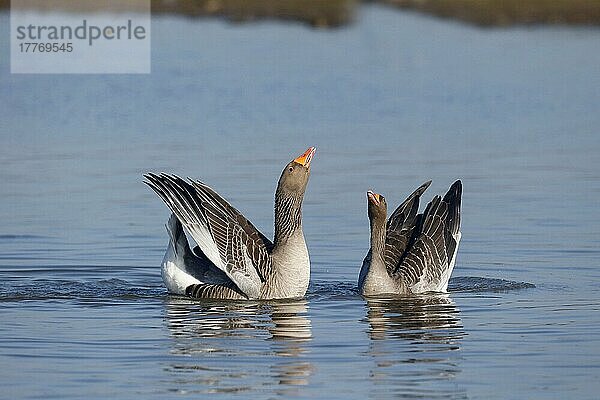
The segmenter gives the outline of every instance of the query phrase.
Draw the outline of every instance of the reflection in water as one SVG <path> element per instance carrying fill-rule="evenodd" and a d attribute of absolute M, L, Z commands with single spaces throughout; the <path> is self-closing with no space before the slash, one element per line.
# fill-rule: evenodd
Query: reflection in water
<path fill-rule="evenodd" d="M 369 299 L 367 316 L 371 327 L 371 339 L 383 339 L 387 333 L 395 337 L 418 341 L 436 341 L 445 342 L 449 344 L 454 343 L 463 336 L 462 327 L 459 317 L 459 309 L 447 294 L 438 294 L 425 296 L 415 296 L 400 298 L 380 299 Z"/>
<path fill-rule="evenodd" d="M 274 364 L 272 368 L 273 376 L 277 378 L 282 385 L 307 385 L 313 369 L 312 365 L 308 361 L 302 362 L 297 359 L 307 351 L 305 344 L 312 339 L 312 335 L 310 321 L 306 316 L 307 310 L 307 304 L 305 300 L 300 300 L 292 303 L 274 303 L 270 305 L 271 309 L 271 319 L 273 324 L 269 330 L 274 341 L 274 350 L 277 355 L 284 357 L 289 357 L 289 359 L 283 359 L 279 364 Z M 281 392 L 283 394 L 292 394 L 286 390 Z"/>
<path fill-rule="evenodd" d="M 460 359 L 460 342 L 465 335 L 459 316 L 459 309 L 447 294 L 388 299 L 370 299 L 367 303 L 367 318 L 369 325 L 369 336 L 371 340 L 369 354 L 375 364 L 370 373 L 371 379 L 376 383 L 375 388 L 379 386 L 393 388 L 396 394 L 413 396 L 417 394 L 430 398 L 464 398 L 467 394 L 456 387 L 452 380 L 460 373 L 459 363 Z M 436 381 L 437 385 L 428 385 L 432 380 Z"/>
<path fill-rule="evenodd" d="M 303 300 L 262 303 L 229 303 L 196 302 L 181 298 L 169 298 L 166 302 L 166 322 L 172 338 L 172 353 L 174 357 L 167 370 L 172 373 L 175 392 L 197 392 L 204 393 L 249 391 L 274 385 L 279 394 L 294 394 L 299 386 L 308 385 L 313 366 L 303 358 L 307 352 L 306 345 L 312 339 L 311 324 L 307 316 L 307 302 Z"/>

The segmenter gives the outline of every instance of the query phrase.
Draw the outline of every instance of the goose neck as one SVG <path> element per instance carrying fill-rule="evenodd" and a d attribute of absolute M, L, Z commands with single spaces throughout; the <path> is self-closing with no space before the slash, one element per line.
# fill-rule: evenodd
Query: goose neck
<path fill-rule="evenodd" d="M 382 256 L 384 250 L 386 235 L 385 223 L 375 220 L 371 220 L 370 229 L 370 239 L 373 256 Z"/>
<path fill-rule="evenodd" d="M 301 230 L 302 226 L 302 215 L 301 211 L 302 201 L 302 197 L 286 193 L 282 191 L 278 191 L 276 194 L 275 203 L 275 229 L 274 242 L 275 246 L 281 245 L 289 240 L 297 230 Z"/>

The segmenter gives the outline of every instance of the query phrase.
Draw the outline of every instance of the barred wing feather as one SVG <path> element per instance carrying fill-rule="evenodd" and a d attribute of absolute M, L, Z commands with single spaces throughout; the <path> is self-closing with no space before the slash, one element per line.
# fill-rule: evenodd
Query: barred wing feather
<path fill-rule="evenodd" d="M 404 253 L 391 275 L 397 279 L 403 279 L 407 286 L 415 293 L 430 291 L 446 291 L 448 279 L 452 270 L 459 239 L 460 239 L 460 207 L 462 191 L 462 183 L 458 180 L 451 187 L 443 199 L 436 195 L 428 205 L 424 213 L 416 216 L 413 223 L 412 232 Z"/>
<path fill-rule="evenodd" d="M 386 268 L 391 275 L 394 271 L 405 254 L 407 249 L 415 228 L 415 223 L 419 206 L 420 197 L 430 185 L 432 181 L 427 181 L 414 191 L 394 212 L 388 220 L 386 231 L 386 242 L 384 250 L 384 257 Z"/>
<path fill-rule="evenodd" d="M 259 263 L 264 269 L 271 260 L 265 248 L 250 238 L 240 226 L 238 223 L 226 215 L 209 203 L 201 203 L 205 209 L 211 231 L 218 248 L 222 263 L 225 267 L 224 271 L 237 286 L 244 293 L 250 298 L 255 298 L 259 296 L 262 281 L 257 271 Z M 250 254 L 259 256 L 254 260 L 250 258 Z"/>
<path fill-rule="evenodd" d="M 246 218 L 234 207 L 211 188 L 207 185 L 200 181 L 188 178 L 196 190 L 196 192 L 201 199 L 215 206 L 222 213 L 237 222 L 248 236 L 258 243 L 263 245 L 270 252 L 274 244 L 266 237 Z"/>
<path fill-rule="evenodd" d="M 224 267 L 221 262 L 217 246 L 210 232 L 204 210 L 200 206 L 201 201 L 197 196 L 193 187 L 177 176 L 162 173 L 158 175 L 151 173 L 143 175 L 147 180 L 143 182 L 154 190 L 157 194 L 177 217 L 182 224 L 185 230 L 190 234 L 204 254 L 215 266 L 224 271 Z"/>
<path fill-rule="evenodd" d="M 185 229 L 197 243 L 200 249 L 212 263 L 224 272 L 247 297 L 258 297 L 261 283 L 271 269 L 270 265 L 271 259 L 267 247 L 270 243 L 241 213 L 231 206 L 221 197 L 205 185 L 197 182 L 189 183 L 177 176 L 163 173 L 157 174 L 150 173 L 145 175 L 145 183 L 153 189 L 177 217 Z"/>

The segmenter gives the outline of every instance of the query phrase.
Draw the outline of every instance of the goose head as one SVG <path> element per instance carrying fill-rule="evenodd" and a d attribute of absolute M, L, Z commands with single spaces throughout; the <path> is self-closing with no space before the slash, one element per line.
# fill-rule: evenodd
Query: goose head
<path fill-rule="evenodd" d="M 308 182 L 310 174 L 310 165 L 316 150 L 316 147 L 311 147 L 304 152 L 304 153 L 288 163 L 284 169 L 279 180 L 277 192 L 286 197 L 302 198 Z"/>
<path fill-rule="evenodd" d="M 387 213 L 387 203 L 385 197 L 380 194 L 374 192 L 370 190 L 367 191 L 368 209 L 368 215 L 372 225 L 385 225 L 386 221 Z"/>

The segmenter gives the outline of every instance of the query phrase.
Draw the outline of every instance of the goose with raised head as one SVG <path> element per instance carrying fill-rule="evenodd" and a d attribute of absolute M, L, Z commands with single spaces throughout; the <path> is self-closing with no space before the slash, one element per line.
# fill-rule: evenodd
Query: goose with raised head
<path fill-rule="evenodd" d="M 456 256 L 461 236 L 460 227 L 460 212 L 462 192 L 462 183 L 458 179 L 450 188 L 443 198 L 436 195 L 422 214 L 417 214 L 419 206 L 420 197 L 432 182 L 426 182 L 414 191 L 393 213 L 387 221 L 387 203 L 383 196 L 371 191 L 367 191 L 368 213 L 370 224 L 370 248 L 363 262 L 358 281 L 360 293 L 365 296 L 390 295 L 406 295 L 414 293 L 435 292 L 445 292 L 456 260 Z"/>
<path fill-rule="evenodd" d="M 304 296 L 308 287 L 310 275 L 310 260 L 302 228 L 302 203 L 310 172 L 310 165 L 316 150 L 313 146 L 304 153 L 287 164 L 279 179 L 275 195 L 275 229 L 273 243 L 259 231 L 237 210 L 205 183 L 191 179 L 185 180 L 175 175 L 146 173 L 144 182 L 155 191 L 173 213 L 167 225 L 170 240 L 162 265 L 162 278 L 169 291 L 176 294 L 184 294 L 196 298 L 231 299 L 263 299 L 296 298 Z M 190 248 L 184 230 L 193 238 L 197 245 L 194 249 Z"/>

